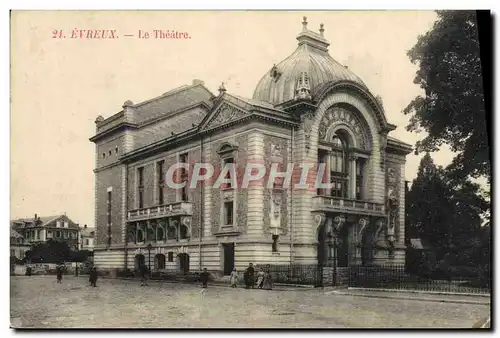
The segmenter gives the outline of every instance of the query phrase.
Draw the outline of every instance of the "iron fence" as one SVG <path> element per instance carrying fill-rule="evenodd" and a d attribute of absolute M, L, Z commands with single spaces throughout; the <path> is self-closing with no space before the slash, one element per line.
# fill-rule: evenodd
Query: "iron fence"
<path fill-rule="evenodd" d="M 442 292 L 478 293 L 490 293 L 490 283 L 485 283 L 483 276 L 479 275 L 476 277 L 466 276 L 462 277 L 456 276 L 446 279 L 437 279 L 430 276 L 423 276 L 406 274 L 404 265 L 382 265 L 378 266 L 349 266 L 349 287 L 407 290 L 416 290 Z"/>
<path fill-rule="evenodd" d="M 281 265 L 255 265 L 255 269 L 257 273 L 261 269 L 271 274 L 274 283 L 305 285 L 322 286 L 323 273 L 322 272 L 322 267 L 316 264 L 295 264 L 291 265 L 287 264 Z"/>

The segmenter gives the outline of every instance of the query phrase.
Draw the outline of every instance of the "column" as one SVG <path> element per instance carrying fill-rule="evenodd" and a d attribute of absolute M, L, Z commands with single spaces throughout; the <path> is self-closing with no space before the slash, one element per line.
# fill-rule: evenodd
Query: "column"
<path fill-rule="evenodd" d="M 327 152 L 324 157 L 324 161 L 326 164 L 325 166 L 326 180 L 328 184 L 331 184 L 331 153 L 329 152 Z M 325 191 L 325 195 L 327 196 L 331 196 L 331 188 L 326 188 Z"/>
<path fill-rule="evenodd" d="M 350 165 L 350 192 L 349 197 L 352 199 L 356 199 L 356 156 L 352 155 L 351 155 L 349 159 Z"/>

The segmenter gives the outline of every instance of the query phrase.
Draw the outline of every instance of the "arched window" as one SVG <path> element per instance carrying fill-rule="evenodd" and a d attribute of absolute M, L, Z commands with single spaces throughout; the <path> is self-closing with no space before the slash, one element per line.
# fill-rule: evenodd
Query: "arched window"
<path fill-rule="evenodd" d="M 330 159 L 330 172 L 332 187 L 331 193 L 333 197 L 338 197 L 342 198 L 347 196 L 348 164 L 347 166 L 348 150 L 347 143 L 345 139 L 342 134 L 337 133 L 333 137 L 331 141 L 332 146 L 331 150 Z"/>
<path fill-rule="evenodd" d="M 157 230 L 157 238 L 159 241 L 163 241 L 165 240 L 164 235 L 164 231 L 162 227 L 158 227 Z"/>

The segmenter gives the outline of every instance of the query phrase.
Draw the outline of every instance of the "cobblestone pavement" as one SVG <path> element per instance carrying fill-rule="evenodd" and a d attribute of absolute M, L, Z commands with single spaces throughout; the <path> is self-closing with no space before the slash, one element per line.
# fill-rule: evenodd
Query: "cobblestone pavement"
<path fill-rule="evenodd" d="M 373 298 L 334 294 L 319 289 L 288 291 L 273 291 L 236 289 L 220 286 L 210 286 L 204 290 L 197 285 L 151 282 L 149 287 L 141 287 L 137 281 L 99 279 L 97 288 L 89 287 L 87 277 L 65 277 L 62 284 L 57 284 L 54 276 L 11 277 L 11 327 L 42 328 L 233 328 L 433 328 L 471 328 L 479 319 L 489 315 L 491 306 L 407 300 Z"/>

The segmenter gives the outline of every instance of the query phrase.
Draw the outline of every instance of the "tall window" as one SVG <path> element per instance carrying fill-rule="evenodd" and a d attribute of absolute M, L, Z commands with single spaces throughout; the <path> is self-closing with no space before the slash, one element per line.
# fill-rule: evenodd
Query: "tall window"
<path fill-rule="evenodd" d="M 112 213 L 112 207 L 111 209 L 112 203 L 112 191 L 108 191 L 107 198 L 107 207 L 108 229 L 108 246 L 112 245 L 111 244 L 111 230 L 112 216 L 111 211 Z"/>
<path fill-rule="evenodd" d="M 182 189 L 181 190 L 181 201 L 187 201 L 189 200 L 188 187 L 188 172 L 185 168 L 181 168 L 180 171 L 181 172 L 180 177 L 180 183 L 186 182 L 184 183 L 186 183 Z M 179 158 L 179 162 L 182 163 L 188 163 L 188 155 L 189 154 L 185 153 L 184 154 L 180 154 Z"/>
<path fill-rule="evenodd" d="M 347 150 L 346 143 L 336 134 L 332 140 L 332 150 L 330 158 L 330 162 L 331 178 L 332 188 L 331 193 L 333 197 L 346 197 L 347 177 Z"/>
<path fill-rule="evenodd" d="M 224 224 L 227 225 L 233 225 L 233 202 L 231 201 L 227 201 L 229 202 L 224 202 Z"/>
<path fill-rule="evenodd" d="M 164 203 L 164 165 L 165 161 L 163 160 L 158 162 L 157 163 L 157 174 L 158 182 L 157 180 L 158 198 L 158 204 L 161 205 Z"/>
<path fill-rule="evenodd" d="M 361 200 L 362 198 L 363 175 L 363 169 L 364 163 L 362 159 L 358 159 L 356 162 L 356 199 Z"/>
<path fill-rule="evenodd" d="M 272 238 L 273 242 L 272 243 L 272 252 L 278 252 L 278 245 L 279 235 L 273 235 Z"/>
<path fill-rule="evenodd" d="M 231 169 L 229 169 L 224 178 L 227 180 L 228 178 L 230 182 L 231 183 L 225 183 L 220 186 L 225 189 L 231 189 L 233 180 Z M 223 160 L 223 163 L 224 167 L 228 164 L 234 164 L 234 158 L 232 157 L 228 157 Z"/>
<path fill-rule="evenodd" d="M 143 208 L 144 206 L 144 167 L 140 167 L 139 169 L 138 167 L 138 194 L 139 204 L 139 208 Z"/>

